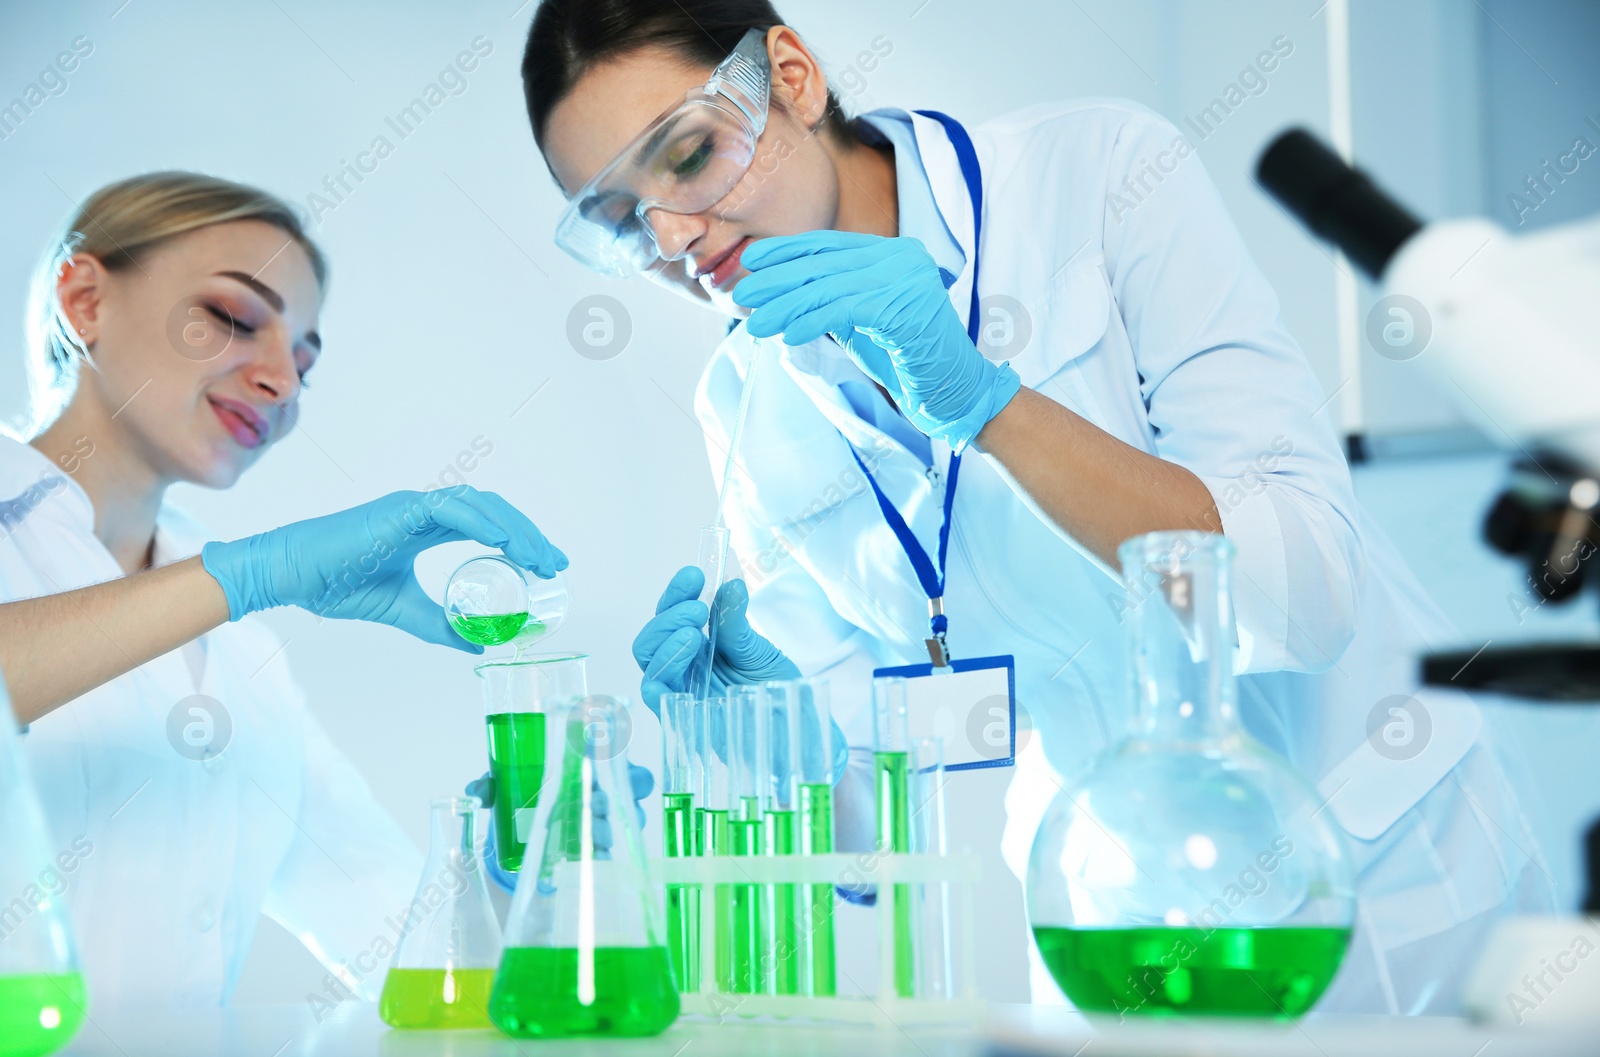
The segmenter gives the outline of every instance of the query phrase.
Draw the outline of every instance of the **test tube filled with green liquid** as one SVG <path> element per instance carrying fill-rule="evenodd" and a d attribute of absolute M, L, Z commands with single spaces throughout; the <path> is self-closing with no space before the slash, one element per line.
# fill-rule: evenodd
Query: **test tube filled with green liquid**
<path fill-rule="evenodd" d="M 876 839 L 879 852 L 908 853 L 912 851 L 910 767 L 906 681 L 899 677 L 884 677 L 873 680 L 875 726 L 874 778 L 876 805 Z M 892 886 L 893 983 L 896 994 L 907 999 L 916 995 L 916 912 L 912 885 L 899 883 Z M 884 905 L 883 892 L 879 894 L 879 906 Z"/>
<path fill-rule="evenodd" d="M 835 742 L 828 681 L 824 679 L 808 679 L 797 684 L 791 740 L 796 781 L 796 802 L 799 854 L 804 856 L 830 854 L 835 850 L 832 799 L 835 760 L 842 747 Z M 833 912 L 835 896 L 833 884 L 810 884 L 801 886 L 800 899 L 799 955 L 800 993 L 821 998 L 837 994 Z"/>
<path fill-rule="evenodd" d="M 726 696 L 696 700 L 693 713 L 693 734 L 701 760 L 698 802 L 694 805 L 696 853 L 705 856 L 726 856 L 732 854 L 729 826 L 729 808 L 732 798 L 728 752 L 729 711 Z M 733 923 L 733 885 L 719 883 L 713 888 L 710 915 L 715 990 L 729 994 L 734 990 Z M 701 958 L 705 957 L 705 943 L 702 939 Z"/>
<path fill-rule="evenodd" d="M 695 697 L 687 693 L 663 693 L 659 703 L 663 750 L 662 784 L 663 804 L 663 853 L 668 858 L 696 856 L 695 788 L 698 784 L 699 759 L 694 737 Z M 665 886 L 666 916 L 666 945 L 680 992 L 700 991 L 701 951 L 701 885 L 669 884 Z"/>
<path fill-rule="evenodd" d="M 763 692 L 770 747 L 767 763 L 761 778 L 767 801 L 763 830 L 763 854 L 769 856 L 793 856 L 797 851 L 798 772 L 795 759 L 799 736 L 798 711 L 800 685 L 798 681 L 777 681 L 764 684 Z M 764 886 L 764 912 L 771 938 L 768 959 L 772 992 L 779 995 L 800 995 L 801 885 L 776 883 Z"/>
<path fill-rule="evenodd" d="M 483 680 L 489 767 L 493 790 L 492 819 L 497 861 L 502 869 L 513 872 L 521 869 L 527 840 L 546 775 L 546 716 L 556 708 L 586 696 L 586 654 L 552 654 L 478 665 L 474 670 Z"/>
<path fill-rule="evenodd" d="M 771 763 L 766 698 L 760 687 L 745 685 L 728 688 L 728 730 L 730 797 L 728 823 L 729 855 L 748 857 L 762 856 L 765 846 L 764 821 L 770 793 L 764 781 Z M 738 993 L 770 993 L 770 936 L 764 911 L 765 886 L 753 883 L 729 885 L 731 991 Z"/>

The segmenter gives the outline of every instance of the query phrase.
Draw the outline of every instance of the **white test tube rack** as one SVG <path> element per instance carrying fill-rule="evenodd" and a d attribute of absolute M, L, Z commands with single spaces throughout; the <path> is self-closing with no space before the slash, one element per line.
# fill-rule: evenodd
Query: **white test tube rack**
<path fill-rule="evenodd" d="M 701 885 L 700 991 L 680 993 L 682 1013 L 716 1019 L 769 1017 L 896 1027 L 980 1024 L 987 1005 L 978 995 L 975 968 L 974 891 L 982 869 L 977 856 L 885 853 L 873 852 L 769 856 L 705 856 L 651 859 L 650 865 L 655 885 Z M 713 885 L 838 884 L 851 877 L 877 886 L 878 994 L 823 997 L 719 991 L 717 979 Z M 953 932 L 955 965 L 946 966 L 954 993 L 950 998 L 902 997 L 895 989 L 894 885 L 948 884 L 954 921 L 945 924 Z"/>

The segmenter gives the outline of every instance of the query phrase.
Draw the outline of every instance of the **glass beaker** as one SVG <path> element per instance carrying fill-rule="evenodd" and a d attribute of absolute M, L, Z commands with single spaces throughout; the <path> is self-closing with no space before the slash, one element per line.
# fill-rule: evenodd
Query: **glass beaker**
<path fill-rule="evenodd" d="M 586 654 L 548 654 L 476 665 L 474 671 L 482 679 L 492 794 L 493 837 L 498 865 L 509 873 L 519 870 L 545 776 L 547 713 L 587 696 Z"/>
<path fill-rule="evenodd" d="M 566 577 L 559 571 L 550 579 L 541 578 L 499 555 L 480 555 L 462 564 L 450 575 L 445 594 L 445 611 L 454 630 L 465 640 L 485 647 L 510 643 L 520 650 L 554 632 L 565 620 L 570 606 L 570 593 Z"/>
<path fill-rule="evenodd" d="M 538 805 L 529 843 L 537 855 L 533 875 L 519 879 L 506 928 L 506 946 L 490 999 L 490 1014 L 497 1026 L 515 1037 L 548 1038 L 590 1035 L 641 1036 L 659 1034 L 677 1018 L 680 1003 L 658 917 L 658 907 L 635 814 L 621 724 L 627 706 L 622 700 L 597 694 L 552 712 L 545 767 L 553 783 Z"/>
<path fill-rule="evenodd" d="M 1120 547 L 1136 702 L 1134 730 L 1053 801 L 1035 837 L 1028 872 L 1027 901 L 1036 944 L 1055 981 L 1079 1009 L 1091 1012 L 1295 1017 L 1310 1009 L 1334 977 L 1348 944 L 1356 904 L 1351 861 L 1340 834 L 1325 818 L 1322 798 L 1282 759 L 1248 736 L 1239 720 L 1234 665 L 1236 642 L 1230 583 L 1231 545 L 1223 537 L 1197 532 L 1158 532 L 1130 539 Z"/>
<path fill-rule="evenodd" d="M 59 900 L 61 876 L 51 852 L 50 835 L 22 753 L 8 694 L 0 679 L 0 889 L 11 902 L 0 925 L 0 1052 L 9 1057 L 39 1057 L 64 1047 L 77 1032 L 85 1016 L 87 998 L 65 912 Z M 61 850 L 64 856 L 80 849 L 74 847 Z"/>
<path fill-rule="evenodd" d="M 480 803 L 476 797 L 444 797 L 430 801 L 430 851 L 414 897 L 405 914 L 401 935 L 380 997 L 380 1018 L 392 1027 L 436 1029 L 492 1027 L 487 1010 L 494 975 L 501 956 L 501 935 L 477 854 L 474 815 Z"/>

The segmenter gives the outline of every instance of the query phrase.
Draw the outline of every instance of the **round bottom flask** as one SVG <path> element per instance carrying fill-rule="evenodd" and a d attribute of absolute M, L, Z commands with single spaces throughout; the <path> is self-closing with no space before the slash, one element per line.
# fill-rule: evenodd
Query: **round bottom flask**
<path fill-rule="evenodd" d="M 1120 550 L 1136 697 L 1136 729 L 1054 800 L 1032 847 L 1027 886 L 1029 917 L 1040 953 L 1057 984 L 1079 1009 L 1090 1013 L 1232 1015 L 1290 1019 L 1308 1011 L 1332 982 L 1347 948 L 1355 907 L 1353 871 L 1342 837 L 1321 809 L 1324 800 L 1281 758 L 1250 738 L 1239 722 L 1234 669 L 1235 631 L 1228 575 L 1233 547 L 1220 536 L 1192 533 L 1153 533 L 1127 541 Z"/>

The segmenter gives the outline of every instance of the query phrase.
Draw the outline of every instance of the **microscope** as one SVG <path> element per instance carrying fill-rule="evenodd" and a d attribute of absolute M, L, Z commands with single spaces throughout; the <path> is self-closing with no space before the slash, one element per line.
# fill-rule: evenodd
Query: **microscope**
<path fill-rule="evenodd" d="M 1600 217 L 1520 237 L 1479 218 L 1423 223 L 1311 134 L 1298 128 L 1282 134 L 1261 154 L 1256 173 L 1259 184 L 1315 235 L 1331 243 L 1380 287 L 1393 325 L 1420 347 L 1414 362 L 1488 437 L 1505 437 L 1520 454 L 1505 490 L 1486 517 L 1485 536 L 1493 548 L 1526 564 L 1530 607 L 1568 602 L 1600 578 L 1592 560 L 1600 547 Z M 1599 822 L 1586 837 L 1588 892 L 1579 917 L 1508 918 L 1490 939 L 1462 1000 L 1473 1016 L 1496 1023 L 1553 1025 L 1600 1024 L 1600 958 L 1586 955 L 1600 950 L 1600 828 Z M 1559 703 L 1600 702 L 1600 643 L 1560 643 L 1432 654 L 1421 659 L 1424 683 Z"/>

